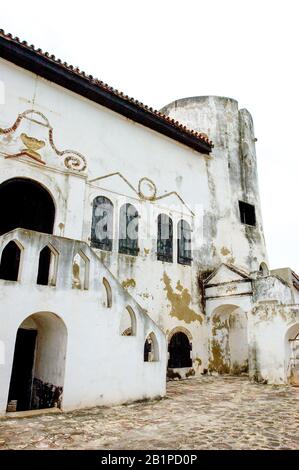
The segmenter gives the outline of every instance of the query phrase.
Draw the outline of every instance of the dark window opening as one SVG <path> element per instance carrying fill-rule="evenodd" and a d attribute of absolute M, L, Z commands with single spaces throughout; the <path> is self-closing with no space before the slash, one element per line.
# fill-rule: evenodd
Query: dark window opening
<path fill-rule="evenodd" d="M 192 258 L 191 255 L 191 229 L 189 224 L 184 220 L 180 220 L 178 223 L 178 263 L 180 264 L 187 265 L 191 265 Z"/>
<path fill-rule="evenodd" d="M 126 204 L 121 207 L 120 211 L 119 232 L 119 253 L 132 255 L 137 256 L 139 251 L 138 244 L 138 212 L 134 206 L 130 204 Z"/>
<path fill-rule="evenodd" d="M 21 178 L 16 178 L 3 182 L 0 186 L 1 216 L 0 221 L 0 235 L 8 232 L 16 228 L 23 228 L 45 233 L 52 233 L 53 229 L 55 213 L 55 207 L 52 198 L 46 189 L 39 184 L 29 179 Z"/>
<path fill-rule="evenodd" d="M 144 362 L 149 362 L 151 350 L 152 345 L 148 338 L 147 338 L 144 344 Z"/>
<path fill-rule="evenodd" d="M 169 343 L 168 351 L 169 355 L 168 368 L 175 368 L 192 367 L 192 361 L 190 353 L 192 348 L 192 346 L 187 336 L 183 332 L 178 332 L 173 335 Z"/>
<path fill-rule="evenodd" d="M 103 196 L 99 196 L 94 199 L 93 204 L 92 224 L 91 231 L 91 246 L 107 251 L 112 251 L 113 235 L 113 205 L 111 201 L 107 198 Z"/>
<path fill-rule="evenodd" d="M 41 252 L 40 253 L 38 271 L 37 280 L 37 284 L 42 285 L 48 285 L 49 283 L 49 277 L 51 258 L 51 251 L 48 246 L 45 246 Z"/>
<path fill-rule="evenodd" d="M 244 202 L 243 201 L 239 201 L 240 219 L 243 224 L 252 225 L 250 226 L 255 226 L 256 224 L 255 206 Z"/>
<path fill-rule="evenodd" d="M 13 241 L 10 241 L 3 250 L 1 258 L 0 271 L 0 279 L 12 281 L 18 281 L 19 269 L 20 263 L 21 251 L 17 244 Z"/>
<path fill-rule="evenodd" d="M 158 225 L 157 248 L 157 259 L 161 261 L 172 262 L 173 260 L 173 226 L 172 219 L 165 214 L 159 214 L 158 219 Z"/>

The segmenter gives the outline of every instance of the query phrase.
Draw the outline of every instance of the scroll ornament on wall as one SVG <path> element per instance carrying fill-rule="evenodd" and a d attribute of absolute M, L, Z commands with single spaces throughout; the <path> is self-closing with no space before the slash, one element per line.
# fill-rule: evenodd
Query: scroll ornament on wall
<path fill-rule="evenodd" d="M 0 135 L 9 135 L 15 132 L 19 127 L 22 121 L 26 120 L 43 127 L 47 129 L 48 138 L 46 139 L 51 148 L 58 157 L 62 157 L 64 165 L 67 169 L 80 172 L 84 171 L 87 165 L 85 157 L 79 152 L 72 150 L 59 150 L 54 143 L 53 133 L 53 129 L 45 115 L 40 112 L 31 109 L 19 114 L 14 124 L 8 128 L 0 128 Z M 5 158 L 16 158 L 25 156 L 41 164 L 45 164 L 40 151 L 45 147 L 47 142 L 36 138 L 24 132 L 20 134 L 19 138 L 22 144 L 21 150 L 15 153 L 7 154 L 6 153 Z"/>

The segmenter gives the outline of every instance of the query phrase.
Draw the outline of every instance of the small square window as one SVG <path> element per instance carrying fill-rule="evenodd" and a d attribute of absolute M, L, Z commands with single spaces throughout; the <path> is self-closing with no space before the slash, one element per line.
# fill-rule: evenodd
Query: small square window
<path fill-rule="evenodd" d="M 240 216 L 241 223 L 253 226 L 257 225 L 256 224 L 255 206 L 244 202 L 239 200 L 239 204 Z"/>

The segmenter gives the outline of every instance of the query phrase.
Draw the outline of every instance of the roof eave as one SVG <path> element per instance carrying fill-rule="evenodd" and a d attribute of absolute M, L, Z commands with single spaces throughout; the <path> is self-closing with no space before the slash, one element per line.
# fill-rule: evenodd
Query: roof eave
<path fill-rule="evenodd" d="M 152 113 L 125 99 L 99 87 L 96 83 L 92 83 L 89 79 L 81 76 L 65 68 L 62 64 L 55 62 L 31 49 L 24 47 L 20 44 L 9 40 L 0 36 L 0 57 L 13 63 L 52 82 L 88 99 L 114 111 L 134 121 L 188 146 L 201 153 L 208 154 L 211 152 L 211 146 L 207 143 L 200 141 L 197 137 L 183 133 L 179 129 Z"/>

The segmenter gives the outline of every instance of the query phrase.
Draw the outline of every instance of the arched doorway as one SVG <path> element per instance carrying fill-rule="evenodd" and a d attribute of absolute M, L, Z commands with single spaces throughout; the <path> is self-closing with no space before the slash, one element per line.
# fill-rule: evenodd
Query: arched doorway
<path fill-rule="evenodd" d="M 230 374 L 237 375 L 248 372 L 248 347 L 247 324 L 247 318 L 246 314 L 241 308 L 236 305 L 225 304 L 216 308 L 211 318 L 210 350 L 209 371 L 221 374 Z"/>
<path fill-rule="evenodd" d="M 171 369 L 190 367 L 192 367 L 192 362 L 191 353 L 192 347 L 188 337 L 184 332 L 178 331 L 172 335 L 169 342 L 168 351 L 169 353 L 168 368 Z"/>
<path fill-rule="evenodd" d="M 8 411 L 20 411 L 32 409 L 41 409 L 61 406 L 63 388 L 67 337 L 67 331 L 64 322 L 56 314 L 45 312 L 33 314 L 24 320 L 17 331 L 13 363 L 10 384 L 8 400 Z"/>
<path fill-rule="evenodd" d="M 16 228 L 22 228 L 50 234 L 53 233 L 54 220 L 55 216 L 55 206 L 52 198 L 48 191 L 38 183 L 30 179 L 22 178 L 14 178 L 3 182 L 0 186 L 0 236 Z M 12 267 L 18 265 L 20 257 L 20 253 L 16 245 L 11 245 L 11 249 L 8 257 L 1 261 L 1 278 L 10 280 Z M 47 252 L 42 260 L 41 270 L 41 277 L 46 278 L 48 275 L 51 258 L 51 253 Z"/>
<path fill-rule="evenodd" d="M 290 327 L 287 331 L 285 339 L 285 360 L 286 378 L 288 383 L 295 386 L 299 386 L 299 322 Z"/>
<path fill-rule="evenodd" d="M 16 228 L 22 228 L 50 234 L 53 233 L 53 229 L 55 214 L 55 207 L 52 197 L 46 189 L 38 183 L 30 179 L 22 178 L 14 178 L 3 182 L 0 186 L 0 205 L 1 209 L 0 226 L 0 235 L 8 232 Z"/>

